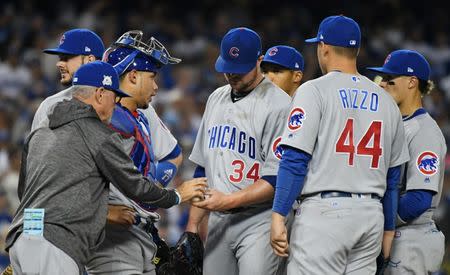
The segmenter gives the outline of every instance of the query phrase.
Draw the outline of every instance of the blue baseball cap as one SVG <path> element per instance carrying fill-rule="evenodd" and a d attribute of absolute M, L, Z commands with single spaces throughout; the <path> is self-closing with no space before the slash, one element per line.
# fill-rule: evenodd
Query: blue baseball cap
<path fill-rule="evenodd" d="M 90 30 L 86 29 L 73 29 L 66 32 L 61 36 L 60 41 L 58 47 L 43 50 L 44 53 L 53 54 L 83 55 L 94 55 L 96 58 L 101 59 L 104 51 L 104 45 L 101 39 L 97 34 Z"/>
<path fill-rule="evenodd" d="M 247 73 L 256 67 L 257 60 L 261 53 L 261 40 L 258 34 L 254 30 L 244 27 L 230 29 L 223 38 L 221 43 L 220 54 L 216 61 L 215 68 L 217 72 L 224 73 L 228 73 L 243 74 Z"/>
<path fill-rule="evenodd" d="M 119 89 L 119 77 L 116 71 L 113 66 L 105 62 L 101 61 L 94 61 L 81 66 L 75 73 L 73 78 L 72 85 L 84 85 L 96 87 L 102 87 L 106 89 L 114 92 L 118 95 L 123 97 L 127 97 L 131 96 Z"/>
<path fill-rule="evenodd" d="M 341 15 L 336 16 L 330 16 L 324 19 L 319 26 L 319 28 L 316 38 L 306 39 L 305 42 L 310 43 L 317 43 L 322 41 L 326 44 L 343 47 L 354 48 L 359 48 L 361 41 L 361 32 L 358 23 L 352 19 L 348 17 Z"/>
<path fill-rule="evenodd" d="M 428 81 L 430 77 L 430 73 L 431 69 L 429 64 L 425 57 L 416 51 L 402 49 L 404 50 L 397 50 L 389 54 L 386 58 L 382 67 L 368 67 L 367 69 L 372 71 L 379 72 L 385 74 L 396 75 L 415 76 L 421 80 Z"/>
<path fill-rule="evenodd" d="M 298 52 L 295 48 L 288 46 L 283 45 L 279 45 L 269 48 L 266 53 L 264 57 L 263 62 L 272 63 L 276 64 L 291 70 L 296 71 L 304 71 L 304 61 L 303 57 L 300 52 Z"/>

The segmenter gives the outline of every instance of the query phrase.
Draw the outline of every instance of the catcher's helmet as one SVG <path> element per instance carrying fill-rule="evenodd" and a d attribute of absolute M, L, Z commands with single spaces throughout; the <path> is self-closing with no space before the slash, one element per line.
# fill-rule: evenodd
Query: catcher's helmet
<path fill-rule="evenodd" d="M 107 62 L 114 66 L 119 75 L 131 70 L 156 72 L 161 67 L 168 64 L 176 64 L 182 61 L 180 59 L 172 57 L 162 43 L 153 37 L 146 43 L 142 41 L 142 31 L 134 30 L 125 33 L 104 52 L 103 61 Z"/>

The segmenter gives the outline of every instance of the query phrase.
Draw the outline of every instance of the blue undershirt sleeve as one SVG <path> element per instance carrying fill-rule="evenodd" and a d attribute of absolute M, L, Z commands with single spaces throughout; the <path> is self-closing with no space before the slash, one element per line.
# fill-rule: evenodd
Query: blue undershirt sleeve
<path fill-rule="evenodd" d="M 263 176 L 260 178 L 266 181 L 270 184 L 271 184 L 274 189 L 276 186 L 276 184 L 277 176 L 269 176 L 265 175 L 267 176 Z"/>
<path fill-rule="evenodd" d="M 432 199 L 435 192 L 430 190 L 423 190 L 417 189 L 419 190 L 410 190 L 400 197 L 398 209 L 398 214 L 403 221 L 408 222 L 418 217 L 431 207 Z"/>
<path fill-rule="evenodd" d="M 382 200 L 384 216 L 385 220 L 384 226 L 384 230 L 387 231 L 394 230 L 395 228 L 399 194 L 398 185 L 400 178 L 401 170 L 400 166 L 395 166 L 397 167 L 392 167 L 388 169 L 387 178 L 387 186 L 385 194 Z"/>
<path fill-rule="evenodd" d="M 199 165 L 198 165 L 195 170 L 194 173 L 193 178 L 197 178 L 204 177 L 206 176 L 205 169 L 205 168 Z"/>
<path fill-rule="evenodd" d="M 278 172 L 276 183 L 276 187 L 274 200 L 272 210 L 284 216 L 286 216 L 292 208 L 292 206 L 295 200 L 301 192 L 304 182 L 304 177 L 306 176 L 308 164 L 311 159 L 311 155 L 301 150 L 288 146 L 282 145 L 283 153 Z"/>
<path fill-rule="evenodd" d="M 181 154 L 182 150 L 180 146 L 177 143 L 176 146 L 174 148 L 169 154 L 159 161 L 160 162 L 167 161 L 171 159 L 173 159 L 177 157 Z"/>

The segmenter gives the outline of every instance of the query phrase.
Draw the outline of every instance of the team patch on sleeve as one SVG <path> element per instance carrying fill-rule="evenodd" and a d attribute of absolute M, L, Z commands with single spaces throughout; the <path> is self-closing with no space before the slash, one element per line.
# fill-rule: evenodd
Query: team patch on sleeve
<path fill-rule="evenodd" d="M 291 110 L 291 111 L 288 118 L 288 126 L 289 130 L 294 131 L 295 131 L 301 128 L 304 120 L 306 119 L 305 113 L 303 109 L 299 107 L 296 107 Z"/>
<path fill-rule="evenodd" d="M 419 171 L 423 174 L 427 176 L 431 176 L 437 173 L 438 169 L 439 161 L 438 155 L 431 151 L 426 151 L 419 154 L 419 155 L 417 159 L 417 167 Z"/>
<path fill-rule="evenodd" d="M 282 155 L 283 151 L 280 145 L 279 145 L 281 141 L 281 136 L 275 139 L 272 145 L 272 150 L 276 158 L 281 160 Z"/>

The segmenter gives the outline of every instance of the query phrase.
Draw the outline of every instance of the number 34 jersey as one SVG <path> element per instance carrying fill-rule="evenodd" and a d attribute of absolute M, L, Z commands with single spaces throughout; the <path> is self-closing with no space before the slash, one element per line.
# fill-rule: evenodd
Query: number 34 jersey
<path fill-rule="evenodd" d="M 265 78 L 257 87 L 246 96 L 238 101 L 233 102 L 231 98 L 231 86 L 227 85 L 218 88 L 209 97 L 192 153 L 189 158 L 195 163 L 205 168 L 206 176 L 210 187 L 226 193 L 235 192 L 248 186 L 263 176 L 276 176 L 281 152 L 277 146 L 280 141 L 284 123 L 291 99 L 287 94 Z"/>
<path fill-rule="evenodd" d="M 358 193 L 375 193 L 383 197 L 386 187 L 386 178 L 388 169 L 402 164 L 409 160 L 401 114 L 393 99 L 386 91 L 364 76 L 347 74 L 339 72 L 331 72 L 321 77 L 304 83 L 297 91 L 293 100 L 283 134 L 281 143 L 300 149 L 312 155 L 302 193 L 304 195 L 324 191 L 340 191 Z"/>

